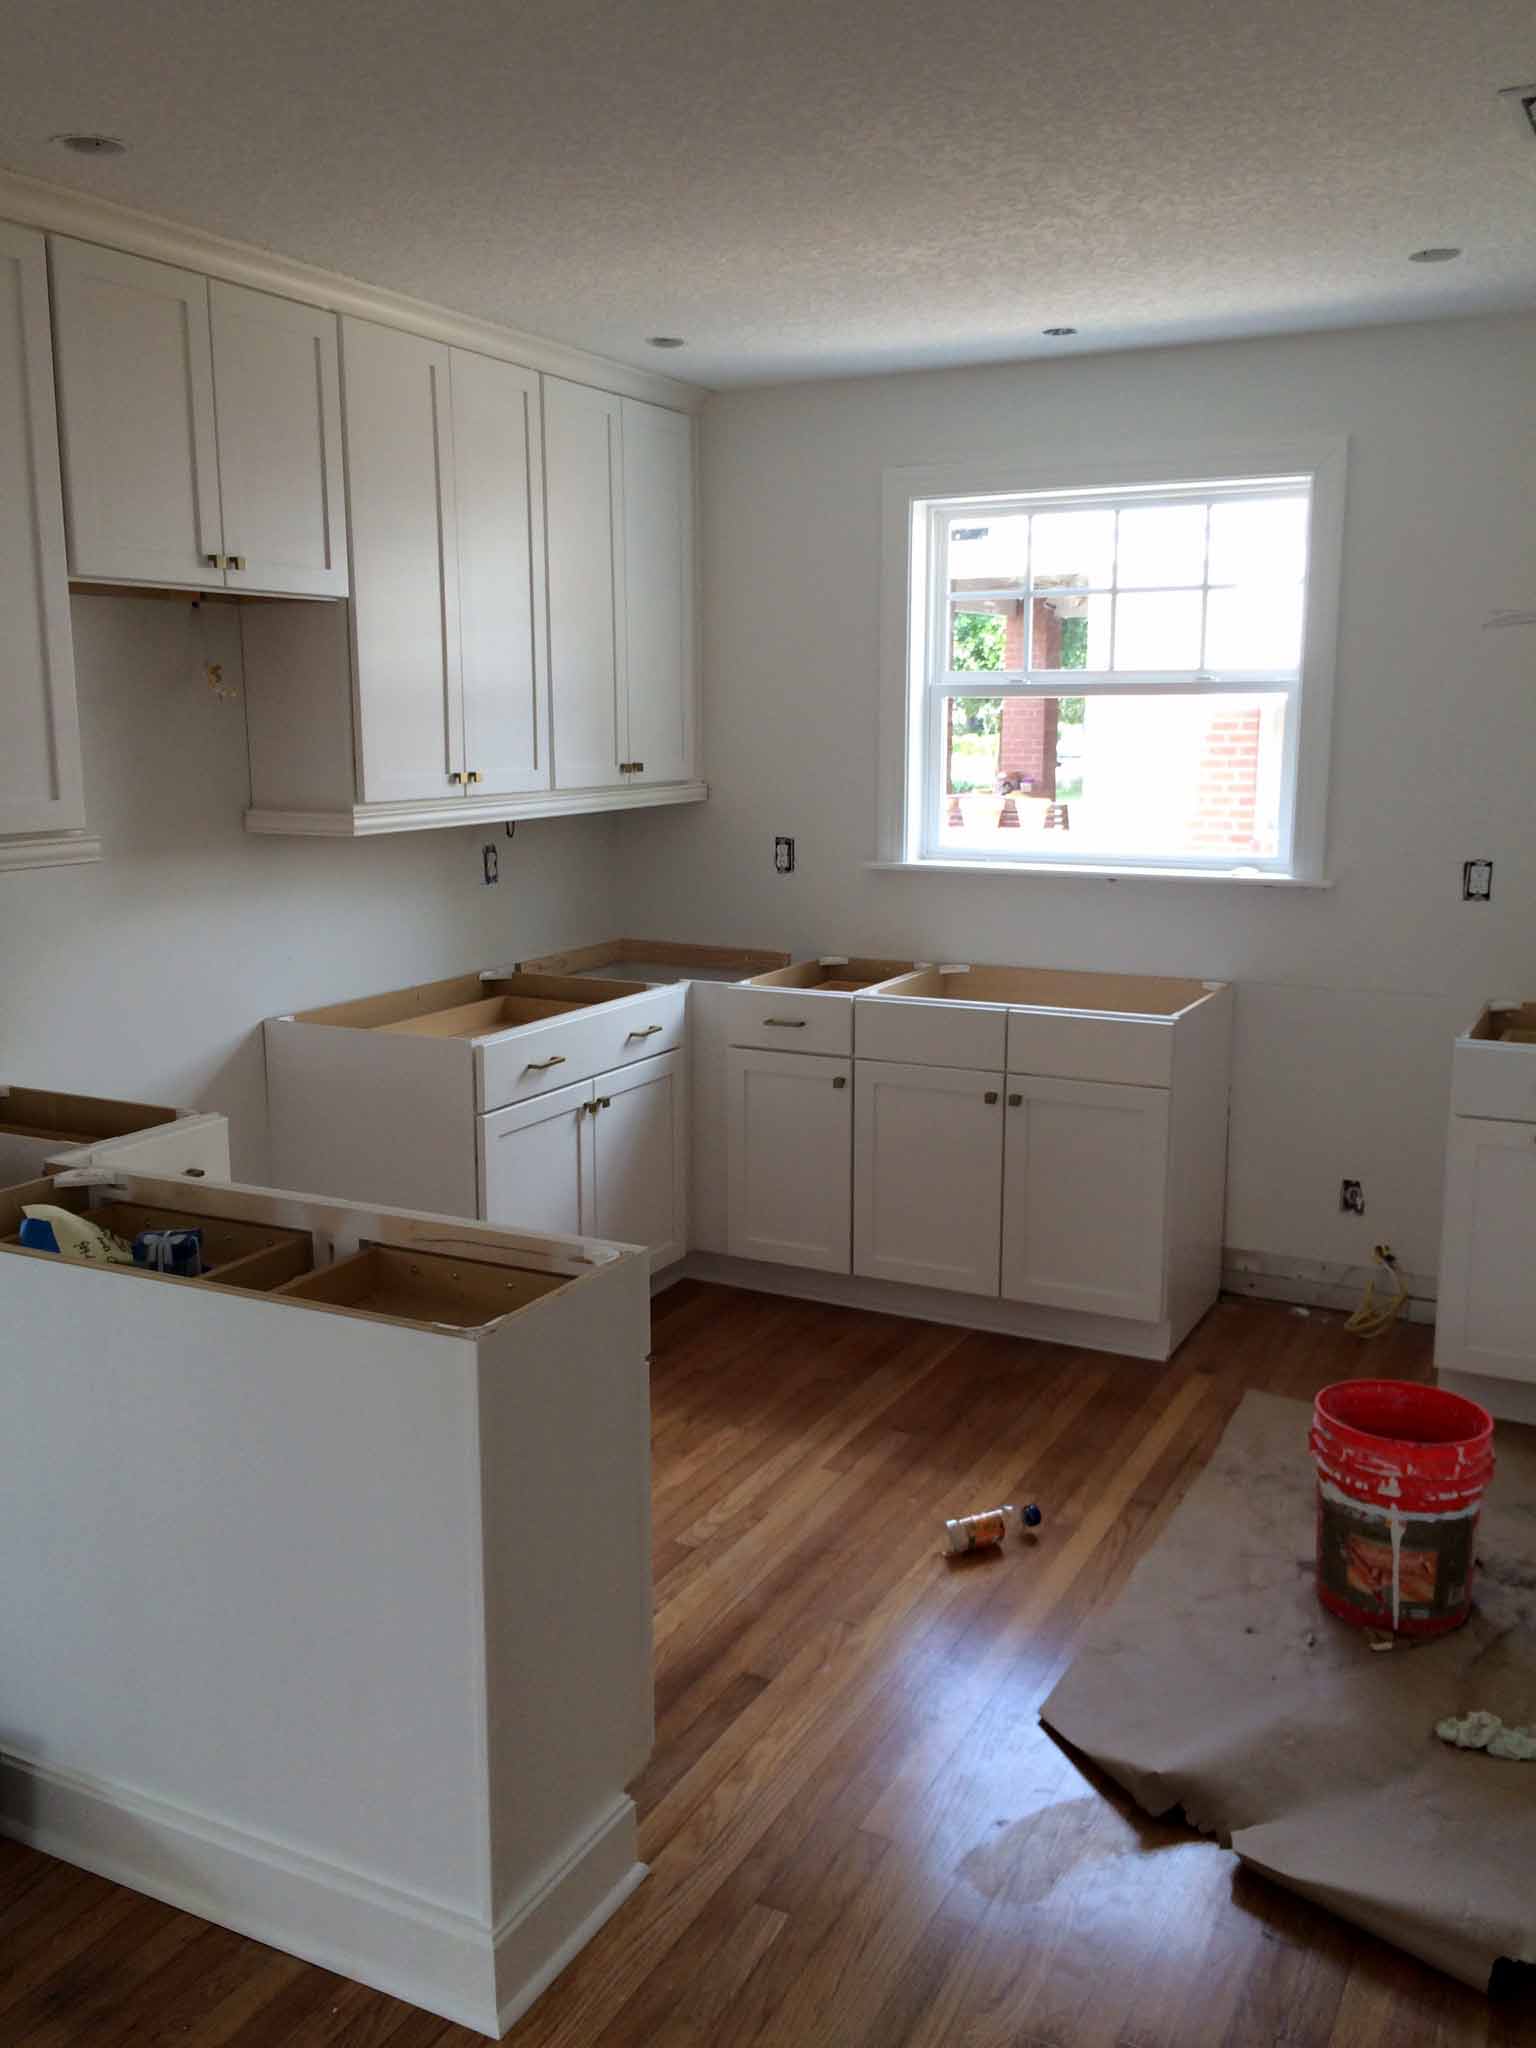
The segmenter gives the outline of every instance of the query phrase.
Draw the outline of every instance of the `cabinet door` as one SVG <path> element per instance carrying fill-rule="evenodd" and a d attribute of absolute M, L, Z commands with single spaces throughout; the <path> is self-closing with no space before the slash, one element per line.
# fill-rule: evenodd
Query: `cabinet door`
<path fill-rule="evenodd" d="M 1005 1299 L 1156 1322 L 1164 1313 L 1169 1097 L 1161 1088 L 1008 1076 L 1001 1289 Z"/>
<path fill-rule="evenodd" d="M 1002 1188 L 1003 1118 L 1001 1073 L 860 1060 L 856 1063 L 854 1173 L 854 1271 L 863 1276 L 995 1297 L 998 1293 Z"/>
<path fill-rule="evenodd" d="M 200 275 L 88 244 L 53 237 L 50 250 L 70 572 L 77 577 L 165 585 L 224 587 L 225 575 L 212 559 L 223 554 L 207 280 Z"/>
<path fill-rule="evenodd" d="M 625 675 L 621 401 L 616 396 L 546 377 L 543 390 L 553 762 L 555 787 L 563 789 L 621 785 L 627 781 L 619 766 L 629 759 L 624 715 Z"/>
<path fill-rule="evenodd" d="M 850 1272 L 852 1060 L 830 1056 L 782 1054 L 733 1048 L 727 1053 L 728 1250 L 736 1256 L 842 1274 Z"/>
<path fill-rule="evenodd" d="M 1442 1369 L 1536 1382 L 1536 1214 L 1536 1125 L 1455 1116 L 1451 1120 L 1436 1338 L 1436 1364 Z"/>
<path fill-rule="evenodd" d="M 689 417 L 626 398 L 622 401 L 625 607 L 627 666 L 627 759 L 632 765 L 627 780 L 649 782 L 683 781 L 693 774 L 694 660 L 694 568 L 692 425 Z"/>
<path fill-rule="evenodd" d="M 480 1218 L 488 1223 L 561 1235 L 591 1234 L 594 1178 L 592 1084 L 587 1081 L 481 1117 L 479 1171 Z"/>
<path fill-rule="evenodd" d="M 594 1083 L 595 1172 L 591 1232 L 600 1238 L 649 1246 L 654 1271 L 684 1256 L 686 1249 L 686 1067 L 682 1052 L 672 1052 L 602 1075 Z"/>
<path fill-rule="evenodd" d="M 478 795 L 545 789 L 550 782 L 545 695 L 546 661 L 537 598 L 544 585 L 542 450 L 537 376 L 514 365 L 456 349 L 451 358 L 454 463 L 456 480 L 465 765 L 469 788 Z"/>
<path fill-rule="evenodd" d="M 224 550 L 245 565 L 226 571 L 229 589 L 343 598 L 348 589 L 343 500 L 337 321 L 334 314 L 270 294 L 214 281 L 209 285 Z"/>
<path fill-rule="evenodd" d="M 78 831 L 85 823 L 57 446 L 44 243 L 40 234 L 0 223 L 0 835 Z"/>
<path fill-rule="evenodd" d="M 461 793 L 464 766 L 454 462 L 450 394 L 450 351 L 445 346 L 371 323 L 347 319 L 342 322 L 349 513 L 352 545 L 354 654 L 360 796 L 369 802 L 446 798 Z"/>

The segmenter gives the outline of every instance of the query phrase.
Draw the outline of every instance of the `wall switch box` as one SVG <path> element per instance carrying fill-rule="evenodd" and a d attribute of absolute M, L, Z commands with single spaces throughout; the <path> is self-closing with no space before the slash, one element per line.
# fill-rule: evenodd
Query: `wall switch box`
<path fill-rule="evenodd" d="M 1469 901 L 1487 901 L 1491 899 L 1493 879 L 1493 862 L 1486 859 L 1474 859 L 1463 863 L 1463 899 Z"/>
<path fill-rule="evenodd" d="M 781 874 L 788 874 L 794 871 L 795 863 L 795 842 L 792 836 L 776 836 L 774 844 L 774 863 L 776 871 Z"/>

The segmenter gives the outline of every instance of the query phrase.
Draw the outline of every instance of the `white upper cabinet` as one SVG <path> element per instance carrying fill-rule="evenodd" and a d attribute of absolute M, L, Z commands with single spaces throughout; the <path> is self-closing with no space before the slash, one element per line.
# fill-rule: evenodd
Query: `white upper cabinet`
<path fill-rule="evenodd" d="M 537 375 L 509 363 L 456 349 L 451 351 L 452 420 L 457 519 L 462 661 L 464 786 L 471 795 L 490 795 L 547 789 L 550 785 L 544 604 L 545 555 L 542 439 Z"/>
<path fill-rule="evenodd" d="M 555 787 L 565 789 L 684 781 L 693 773 L 693 495 L 691 422 L 685 416 L 553 378 L 544 379 L 545 464 L 549 531 L 550 660 Z"/>
<path fill-rule="evenodd" d="M 553 745 L 556 786 L 563 789 L 622 784 L 626 754 L 622 462 L 622 400 L 609 394 L 548 377 L 543 384 Z"/>
<path fill-rule="evenodd" d="M 346 318 L 343 328 L 349 500 L 353 570 L 353 621 L 360 797 L 366 802 L 445 798 L 462 792 L 464 767 L 457 519 L 449 348 L 394 329 Z"/>
<path fill-rule="evenodd" d="M 53 237 L 50 247 L 71 574 L 83 579 L 306 596 L 345 596 L 347 580 L 341 505 L 341 450 L 335 318 L 318 309 L 94 245 Z"/>
<path fill-rule="evenodd" d="M 349 318 L 343 322 L 360 798 L 366 803 L 499 795 L 549 788 L 542 602 L 544 526 L 537 377 L 513 365 Z"/>
<path fill-rule="evenodd" d="M 33 231 L 0 223 L 0 834 L 51 834 L 81 830 L 84 818 L 50 344 L 47 280 L 43 237 Z"/>
<path fill-rule="evenodd" d="M 692 427 L 689 417 L 627 398 L 622 403 L 628 779 L 651 782 L 681 781 L 693 773 L 694 588 Z"/>
<path fill-rule="evenodd" d="M 100 247 L 56 237 L 50 241 L 60 426 L 64 463 L 70 573 L 77 577 L 152 584 L 223 588 L 225 583 L 214 409 L 214 388 L 207 279 L 197 274 Z"/>
<path fill-rule="evenodd" d="M 220 491 L 227 588 L 319 597 L 343 597 L 348 589 L 343 490 L 336 316 L 271 294 L 214 281 L 210 293 Z"/>

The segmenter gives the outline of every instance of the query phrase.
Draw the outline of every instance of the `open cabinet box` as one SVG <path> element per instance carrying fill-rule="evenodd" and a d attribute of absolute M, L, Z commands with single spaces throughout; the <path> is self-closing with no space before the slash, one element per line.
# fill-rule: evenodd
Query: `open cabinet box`
<path fill-rule="evenodd" d="M 230 1168 L 227 1121 L 223 1116 L 140 1102 L 14 1085 L 0 1084 L 0 1188 L 31 1178 L 55 1163 L 81 1165 L 110 1160 L 131 1161 L 148 1169 L 228 1180 Z"/>

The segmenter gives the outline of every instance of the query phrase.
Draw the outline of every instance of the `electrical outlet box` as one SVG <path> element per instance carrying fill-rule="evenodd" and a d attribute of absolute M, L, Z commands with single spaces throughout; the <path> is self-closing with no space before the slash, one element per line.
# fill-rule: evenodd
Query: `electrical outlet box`
<path fill-rule="evenodd" d="M 774 844 L 774 863 L 776 871 L 781 874 L 793 873 L 795 866 L 795 839 L 791 836 L 776 836 Z"/>
<path fill-rule="evenodd" d="M 1341 1180 L 1339 1202 L 1340 1210 L 1345 1213 L 1364 1215 L 1365 1209 L 1362 1182 L 1346 1178 Z"/>
<path fill-rule="evenodd" d="M 1493 883 L 1493 862 L 1488 859 L 1474 859 L 1463 863 L 1463 900 L 1485 902 L 1491 899 Z"/>
<path fill-rule="evenodd" d="M 486 843 L 483 848 L 483 878 L 486 885 L 493 885 L 499 882 L 499 860 L 498 849 L 494 843 Z"/>

